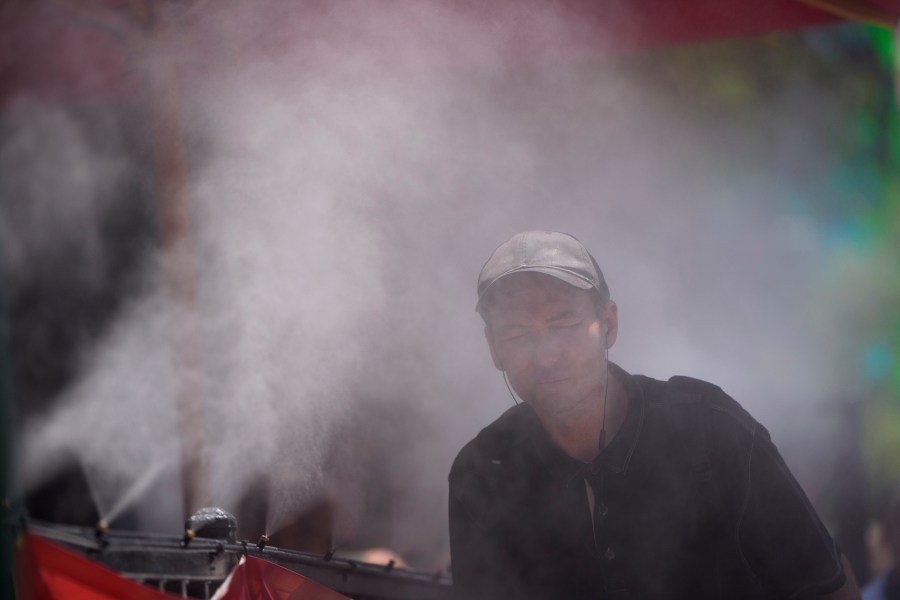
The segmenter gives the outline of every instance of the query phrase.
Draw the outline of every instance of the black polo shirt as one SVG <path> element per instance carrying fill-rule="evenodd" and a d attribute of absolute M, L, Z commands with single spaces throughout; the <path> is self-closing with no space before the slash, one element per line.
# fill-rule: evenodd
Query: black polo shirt
<path fill-rule="evenodd" d="M 838 589 L 845 581 L 838 550 L 771 441 L 768 432 L 718 387 L 695 379 L 675 377 L 666 382 L 628 374 L 611 363 L 611 374 L 624 384 L 630 401 L 626 418 L 615 438 L 591 465 L 572 459 L 550 441 L 532 409 L 524 403 L 510 409 L 461 450 L 451 469 L 449 510 L 453 579 L 458 598 L 470 599 L 641 599 L 720 598 L 724 600 L 810 598 Z"/>

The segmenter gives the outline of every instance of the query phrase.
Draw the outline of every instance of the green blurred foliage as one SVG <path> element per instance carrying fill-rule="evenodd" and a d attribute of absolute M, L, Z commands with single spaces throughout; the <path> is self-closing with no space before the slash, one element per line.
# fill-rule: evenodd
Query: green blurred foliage
<path fill-rule="evenodd" d="M 714 131 L 716 124 L 726 122 L 735 126 L 723 135 L 741 135 L 729 151 L 755 165 L 762 164 L 794 191 L 780 208 L 813 219 L 819 229 L 822 294 L 847 294 L 847 290 L 865 289 L 868 297 L 848 302 L 840 323 L 835 324 L 846 343 L 846 376 L 858 384 L 859 396 L 842 400 L 861 403 L 863 430 L 860 435 L 873 499 L 900 479 L 900 116 L 897 93 L 898 62 L 895 32 L 868 25 L 843 25 L 772 34 L 760 37 L 648 50 L 626 58 L 624 67 L 642 77 L 641 83 L 668 104 L 678 106 L 678 117 L 698 122 L 700 131 Z M 781 155 L 777 151 L 788 135 L 805 135 L 804 141 Z M 825 148 L 811 156 L 797 155 L 801 148 Z"/>

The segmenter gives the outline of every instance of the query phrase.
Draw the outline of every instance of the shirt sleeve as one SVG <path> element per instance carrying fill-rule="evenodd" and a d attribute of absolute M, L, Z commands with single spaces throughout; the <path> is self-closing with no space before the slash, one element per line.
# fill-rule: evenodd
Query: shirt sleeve
<path fill-rule="evenodd" d="M 776 597 L 790 600 L 813 598 L 839 589 L 846 581 L 839 550 L 813 508 L 806 495 L 787 467 L 764 427 L 755 422 L 751 427 L 749 451 L 745 453 L 742 473 L 744 480 L 741 491 L 742 503 L 738 514 L 737 533 L 740 550 L 743 558 L 762 583 Z"/>

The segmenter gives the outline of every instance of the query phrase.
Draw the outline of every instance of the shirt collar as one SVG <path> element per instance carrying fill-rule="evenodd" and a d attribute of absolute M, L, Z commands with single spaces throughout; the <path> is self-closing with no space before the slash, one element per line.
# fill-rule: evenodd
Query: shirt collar
<path fill-rule="evenodd" d="M 567 483 L 577 478 L 581 479 L 589 472 L 595 473 L 604 468 L 620 474 L 626 474 L 640 436 L 646 411 L 646 403 L 643 390 L 638 381 L 616 364 L 609 362 L 609 374 L 623 385 L 628 401 L 627 413 L 622 426 L 611 441 L 592 463 L 585 463 L 568 455 L 551 441 L 536 415 L 531 411 L 533 417 L 529 426 L 529 436 L 540 460 L 547 466 L 558 471 Z"/>

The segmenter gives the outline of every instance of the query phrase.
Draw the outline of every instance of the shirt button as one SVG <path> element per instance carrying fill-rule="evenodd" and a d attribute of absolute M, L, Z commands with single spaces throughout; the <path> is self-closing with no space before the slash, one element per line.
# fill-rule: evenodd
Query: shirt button
<path fill-rule="evenodd" d="M 599 503 L 596 510 L 598 515 L 602 517 L 606 516 L 608 512 L 608 507 L 603 503 Z"/>
<path fill-rule="evenodd" d="M 610 561 L 614 559 L 616 555 L 612 548 L 608 547 L 606 550 L 604 555 L 606 559 Z"/>

